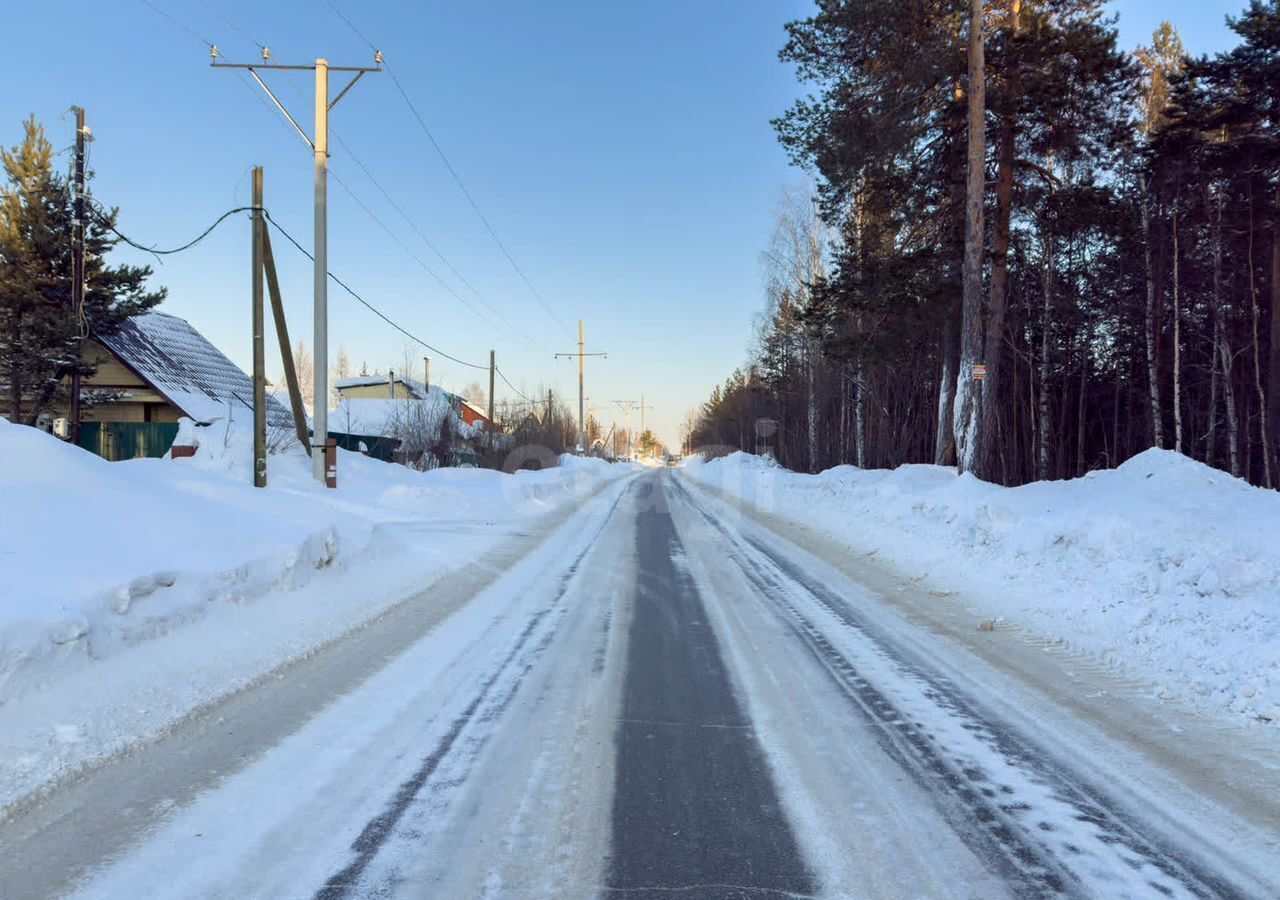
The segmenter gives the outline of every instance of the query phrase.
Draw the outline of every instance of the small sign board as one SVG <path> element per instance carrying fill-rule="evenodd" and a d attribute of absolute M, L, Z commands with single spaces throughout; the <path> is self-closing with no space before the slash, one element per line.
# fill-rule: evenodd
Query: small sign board
<path fill-rule="evenodd" d="M 980 381 L 984 380 L 987 374 L 987 366 L 984 364 L 973 364 L 972 369 L 972 376 L 975 381 Z"/>

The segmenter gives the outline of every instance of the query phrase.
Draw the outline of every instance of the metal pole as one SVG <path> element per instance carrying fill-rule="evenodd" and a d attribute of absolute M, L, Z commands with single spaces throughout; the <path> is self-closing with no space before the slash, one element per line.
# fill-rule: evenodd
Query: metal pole
<path fill-rule="evenodd" d="M 322 484 L 326 483 L 325 447 L 328 436 L 327 419 L 328 389 L 327 268 L 327 222 L 328 90 L 328 61 L 320 57 L 315 63 L 315 127 L 314 150 L 315 187 L 314 236 L 314 370 L 312 447 L 320 450 L 312 453 L 313 477 Z"/>
<path fill-rule="evenodd" d="M 265 352 L 264 345 L 264 264 L 263 259 L 265 223 L 263 217 L 263 170 L 261 166 L 254 166 L 252 174 L 252 305 L 253 371 L 253 421 L 254 487 L 265 488 L 267 481 L 266 434 Z"/>
<path fill-rule="evenodd" d="M 70 422 L 70 442 L 78 445 L 82 414 L 81 405 L 81 376 L 80 367 L 83 362 L 84 339 L 87 335 L 84 326 L 85 260 L 85 150 L 86 130 L 84 109 L 77 106 L 74 110 L 76 119 L 76 136 L 74 168 L 74 190 L 75 194 L 73 232 L 72 289 L 72 310 L 77 337 L 76 346 L 76 361 L 71 375 Z"/>

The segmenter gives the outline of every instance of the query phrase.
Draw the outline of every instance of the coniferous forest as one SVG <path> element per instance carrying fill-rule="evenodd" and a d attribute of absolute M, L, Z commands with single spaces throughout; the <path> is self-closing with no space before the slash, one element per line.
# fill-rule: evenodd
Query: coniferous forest
<path fill-rule="evenodd" d="M 1174 23 L 1165 23 L 1136 54 L 1118 48 L 1116 22 L 1099 0 L 820 0 L 812 17 L 790 23 L 781 55 L 805 85 L 804 96 L 775 120 L 777 135 L 796 165 L 812 175 L 812 192 L 790 190 L 780 203 L 776 235 L 764 255 L 768 296 L 749 363 L 720 386 L 688 422 L 690 445 L 767 450 L 792 469 L 814 471 L 845 462 L 872 468 L 936 461 L 1003 484 L 1072 477 L 1115 464 L 1154 446 L 1177 451 L 1267 487 L 1280 486 L 1280 1 L 1254 0 L 1229 22 L 1239 41 L 1227 52 L 1195 59 L 1186 54 Z"/>

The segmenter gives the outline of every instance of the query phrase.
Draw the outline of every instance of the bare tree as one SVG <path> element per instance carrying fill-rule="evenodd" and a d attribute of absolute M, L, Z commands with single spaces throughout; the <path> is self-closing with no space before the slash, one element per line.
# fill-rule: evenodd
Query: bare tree
<path fill-rule="evenodd" d="M 314 411 L 314 377 L 313 358 L 304 340 L 299 340 L 294 352 L 294 365 L 304 406 L 310 411 Z"/>

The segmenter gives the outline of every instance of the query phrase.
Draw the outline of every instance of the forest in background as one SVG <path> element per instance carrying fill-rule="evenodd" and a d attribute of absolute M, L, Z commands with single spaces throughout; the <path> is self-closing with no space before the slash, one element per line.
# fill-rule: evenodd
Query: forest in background
<path fill-rule="evenodd" d="M 869 468 L 932 461 L 1008 486 L 1114 466 L 1152 446 L 1175 450 L 1267 487 L 1280 482 L 1280 0 L 1254 0 L 1230 22 L 1238 45 L 1214 56 L 1188 57 L 1173 23 L 1165 23 L 1136 54 L 1118 49 L 1115 21 L 1101 0 L 818 0 L 813 16 L 790 24 L 781 57 L 811 90 L 773 123 L 793 162 L 812 176 L 812 191 L 787 191 L 765 259 L 767 303 L 750 357 L 686 422 L 686 445 L 771 453 L 789 469 L 814 472 L 846 462 Z"/>

